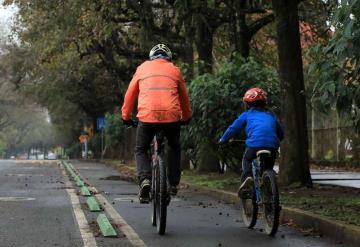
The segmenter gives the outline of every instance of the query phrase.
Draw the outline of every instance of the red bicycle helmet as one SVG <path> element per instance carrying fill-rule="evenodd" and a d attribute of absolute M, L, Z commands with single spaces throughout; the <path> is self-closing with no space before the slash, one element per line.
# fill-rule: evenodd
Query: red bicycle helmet
<path fill-rule="evenodd" d="M 243 101 L 249 103 L 249 102 L 262 101 L 266 102 L 267 100 L 266 94 L 264 90 L 260 88 L 250 88 L 245 94 L 243 98 Z"/>

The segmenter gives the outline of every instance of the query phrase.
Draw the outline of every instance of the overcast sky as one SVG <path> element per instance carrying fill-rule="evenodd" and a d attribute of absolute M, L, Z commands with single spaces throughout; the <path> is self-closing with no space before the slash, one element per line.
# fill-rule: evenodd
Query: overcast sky
<path fill-rule="evenodd" d="M 15 6 L 14 5 L 5 7 L 3 5 L 3 0 L 0 0 L 0 37 L 3 38 L 10 34 L 11 27 L 13 19 L 14 16 L 17 10 Z"/>

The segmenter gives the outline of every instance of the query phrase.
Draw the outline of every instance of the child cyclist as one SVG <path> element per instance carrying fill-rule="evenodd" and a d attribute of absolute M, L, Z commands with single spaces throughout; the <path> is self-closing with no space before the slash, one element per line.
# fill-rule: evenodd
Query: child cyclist
<path fill-rule="evenodd" d="M 239 194 L 244 188 L 248 188 L 253 183 L 251 162 L 256 158 L 256 152 L 260 150 L 267 150 L 271 151 L 271 157 L 269 163 L 273 168 L 278 148 L 284 135 L 283 128 L 275 116 L 267 107 L 267 100 L 266 93 L 260 88 L 250 88 L 245 94 L 243 98 L 248 110 L 242 113 L 228 128 L 219 141 L 221 144 L 225 143 L 233 136 L 244 128 L 246 133 L 246 148 L 243 156 L 242 165 L 241 185 L 239 190 Z"/>

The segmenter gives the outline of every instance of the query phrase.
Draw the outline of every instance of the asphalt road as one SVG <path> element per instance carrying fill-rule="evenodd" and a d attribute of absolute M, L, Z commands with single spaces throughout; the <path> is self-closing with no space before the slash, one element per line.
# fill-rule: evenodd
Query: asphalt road
<path fill-rule="evenodd" d="M 110 219 L 116 222 L 115 215 L 123 221 L 115 226 L 119 236 L 115 238 L 105 238 L 100 235 L 95 221 L 98 214 L 89 211 L 85 203 L 85 198 L 75 193 L 78 189 L 74 184 L 70 184 L 62 168 L 55 163 L 41 164 L 37 162 L 33 163 L 16 163 L 12 161 L 0 161 L 0 207 L 1 211 L 0 228 L 0 246 L 99 246 L 133 246 L 137 243 L 141 246 L 158 246 L 162 247 L 193 246 L 232 246 L 301 247 L 332 247 L 345 245 L 337 244 L 330 240 L 302 233 L 285 226 L 281 226 L 279 232 L 275 238 L 271 238 L 262 232 L 260 226 L 254 230 L 249 230 L 242 224 L 238 210 L 235 205 L 223 203 L 213 198 L 185 189 L 180 192 L 178 197 L 174 198 L 169 206 L 168 213 L 167 231 L 165 236 L 159 236 L 150 223 L 150 205 L 140 205 L 137 200 L 137 185 L 119 179 L 119 173 L 113 169 L 100 164 L 81 162 L 71 162 L 74 166 L 85 179 L 100 193 L 96 196 L 104 199 L 103 206 L 112 209 L 106 212 Z M 109 214 L 113 208 L 115 213 Z"/>

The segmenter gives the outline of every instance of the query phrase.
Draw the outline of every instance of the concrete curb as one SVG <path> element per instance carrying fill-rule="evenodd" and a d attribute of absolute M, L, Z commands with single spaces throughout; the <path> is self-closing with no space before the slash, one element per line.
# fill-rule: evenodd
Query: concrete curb
<path fill-rule="evenodd" d="M 356 246 L 360 246 L 360 227 L 345 224 L 337 221 L 331 220 L 325 217 L 314 214 L 313 213 L 294 208 L 282 207 L 281 221 L 286 222 L 292 221 L 301 226 L 305 228 L 311 228 L 320 233 L 321 235 L 348 243 L 353 244 Z"/>
<path fill-rule="evenodd" d="M 105 214 L 99 214 L 99 216 L 97 218 L 97 222 L 101 231 L 102 235 L 105 237 L 116 237 L 117 235 L 116 231 L 114 229 L 110 223 L 108 219 Z"/>
<path fill-rule="evenodd" d="M 97 212 L 101 211 L 100 207 L 95 198 L 91 196 L 91 198 L 90 196 L 87 200 L 87 204 L 91 212 Z"/>

